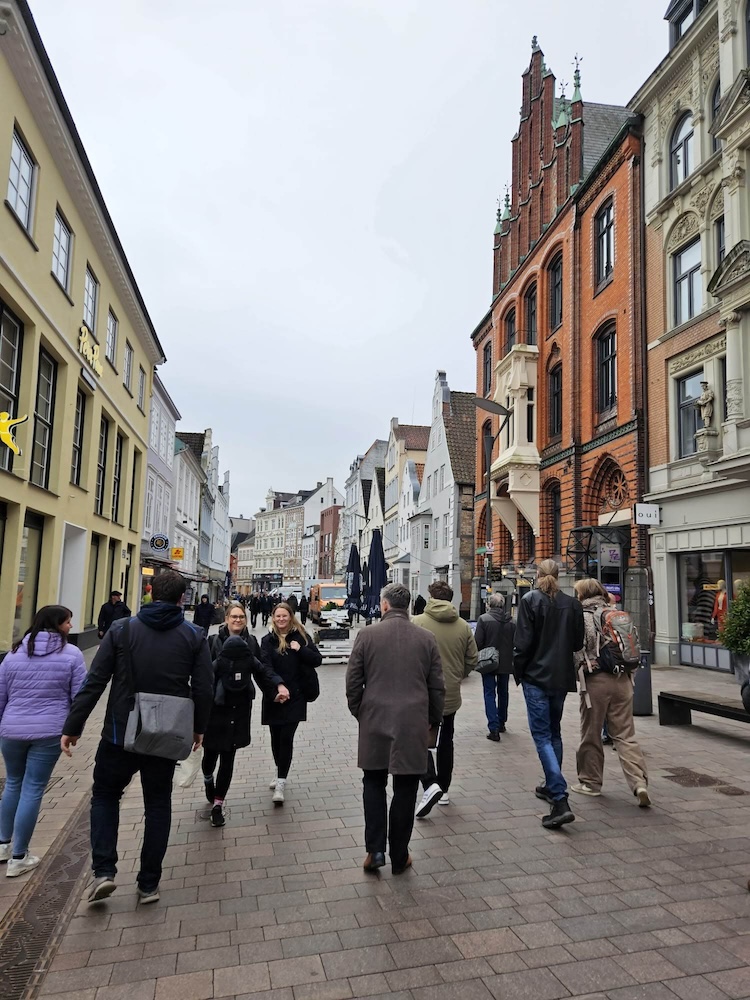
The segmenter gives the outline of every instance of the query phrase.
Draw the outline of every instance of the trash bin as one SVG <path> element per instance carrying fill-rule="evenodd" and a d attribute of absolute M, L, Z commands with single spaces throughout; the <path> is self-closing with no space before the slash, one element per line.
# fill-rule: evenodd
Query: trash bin
<path fill-rule="evenodd" d="M 651 672 L 651 651 L 641 649 L 640 654 L 641 668 L 636 671 L 634 691 L 633 712 L 635 716 L 648 716 L 653 714 Z"/>

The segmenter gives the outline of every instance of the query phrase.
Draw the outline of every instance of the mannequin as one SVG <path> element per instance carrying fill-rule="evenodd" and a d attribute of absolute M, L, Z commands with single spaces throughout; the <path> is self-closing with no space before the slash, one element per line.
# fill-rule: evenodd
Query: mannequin
<path fill-rule="evenodd" d="M 726 616 L 728 603 L 728 599 L 725 580 L 722 579 L 718 581 L 718 588 L 715 598 L 712 619 L 720 631 L 723 627 Z"/>

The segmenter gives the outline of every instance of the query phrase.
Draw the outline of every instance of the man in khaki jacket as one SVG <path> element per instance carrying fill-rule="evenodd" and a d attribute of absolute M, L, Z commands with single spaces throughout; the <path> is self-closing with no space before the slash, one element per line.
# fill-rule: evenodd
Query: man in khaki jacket
<path fill-rule="evenodd" d="M 430 598 L 423 614 L 413 617 L 413 623 L 433 633 L 436 639 L 442 664 L 445 683 L 445 705 L 435 755 L 429 753 L 428 769 L 422 778 L 424 793 L 416 811 L 417 818 L 424 818 L 438 801 L 440 805 L 449 805 L 448 791 L 451 781 L 454 762 L 454 731 L 455 715 L 461 704 L 461 683 L 478 664 L 478 651 L 472 631 L 467 622 L 460 618 L 456 607 L 452 604 L 453 590 L 446 582 L 438 581 L 428 587 Z M 435 767 L 434 755 L 438 759 Z"/>

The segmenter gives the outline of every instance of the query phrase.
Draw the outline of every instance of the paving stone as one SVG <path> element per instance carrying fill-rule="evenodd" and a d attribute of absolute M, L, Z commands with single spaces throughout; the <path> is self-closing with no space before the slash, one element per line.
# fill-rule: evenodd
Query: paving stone
<path fill-rule="evenodd" d="M 683 972 L 667 960 L 658 951 L 643 951 L 617 956 L 613 959 L 639 983 L 645 983 L 668 980 L 682 976 Z"/>
<path fill-rule="evenodd" d="M 177 975 L 156 980 L 155 1000 L 210 1000 L 213 996 L 213 970 L 209 971 L 201 971 L 183 975 Z"/>
<path fill-rule="evenodd" d="M 228 969 L 214 969 L 214 997 L 229 997 L 271 989 L 271 981 L 267 962 L 254 964 L 234 966 Z"/>
<path fill-rule="evenodd" d="M 750 965 L 739 968 L 707 974 L 706 979 L 729 996 L 738 1000 L 745 1000 L 750 994 Z"/>
<path fill-rule="evenodd" d="M 322 981 L 326 979 L 345 978 L 337 976 L 326 976 L 321 958 L 316 955 L 313 955 L 268 962 L 268 967 L 273 987 L 293 986 Z"/>
<path fill-rule="evenodd" d="M 550 970 L 574 996 L 578 994 L 600 990 L 610 991 L 621 986 L 635 985 L 636 980 L 610 958 L 602 958 L 588 961 L 581 961 L 563 965 L 553 966 Z"/>
<path fill-rule="evenodd" d="M 353 996 L 348 980 L 342 980 L 298 985 L 293 988 L 294 1000 L 348 1000 Z"/>
<path fill-rule="evenodd" d="M 428 964 L 422 966 L 384 973 L 390 990 L 395 991 L 406 990 L 438 984 L 445 982 L 436 969 Z"/>
<path fill-rule="evenodd" d="M 388 984 L 384 974 L 378 973 L 348 978 L 353 997 L 367 997 L 388 992 Z"/>
<path fill-rule="evenodd" d="M 113 965 L 107 965 L 49 973 L 44 979 L 40 991 L 42 995 L 68 992 L 78 989 L 84 989 L 108 985 L 110 981 Z"/>
<path fill-rule="evenodd" d="M 414 989 L 410 992 L 413 1000 L 492 1000 L 493 995 L 481 979 L 475 979 L 457 983 L 450 983 Z"/>
<path fill-rule="evenodd" d="M 569 997 L 570 993 L 562 983 L 552 973 L 545 969 L 539 969 L 517 972 L 511 972 L 490 977 L 483 980 L 496 1000 L 550 1000 L 558 1000 Z"/>
<path fill-rule="evenodd" d="M 278 943 L 284 958 L 292 958 L 301 956 L 321 954 L 328 952 L 341 951 L 343 946 L 338 933 L 333 932 L 325 934 L 319 934 L 304 936 L 286 937 Z"/>
<path fill-rule="evenodd" d="M 636 986 L 619 988 L 608 992 L 607 997 L 611 1000 L 673 1000 L 674 994 L 665 984 L 656 982 L 645 984 L 640 984 Z"/>
<path fill-rule="evenodd" d="M 659 954 L 687 975 L 702 974 L 721 971 L 738 967 L 744 964 L 741 960 L 712 941 L 711 943 L 695 943 L 688 945 L 679 945 L 660 949 Z"/>
<path fill-rule="evenodd" d="M 239 949 L 236 945 L 226 947 L 202 949 L 179 954 L 177 958 L 176 972 L 178 975 L 224 967 L 234 966 L 240 964 Z"/>
<path fill-rule="evenodd" d="M 553 945 L 570 943 L 571 940 L 557 924 L 548 921 L 515 926 L 513 932 L 528 948 L 544 947 Z"/>
<path fill-rule="evenodd" d="M 474 956 L 464 956 L 450 937 L 433 937 L 415 941 L 402 942 L 390 944 L 388 949 L 398 968 L 410 968 L 459 960 L 463 957 L 476 957 Z"/>
<path fill-rule="evenodd" d="M 465 959 L 437 965 L 434 967 L 444 982 L 457 982 L 492 975 L 493 969 L 483 957 L 474 959 Z"/>
<path fill-rule="evenodd" d="M 371 947 L 362 947 L 322 956 L 322 961 L 327 979 L 336 979 L 354 977 L 368 974 L 395 970 L 396 965 L 386 945 L 376 945 Z"/>
<path fill-rule="evenodd" d="M 114 986 L 107 986 L 100 988 L 96 991 L 96 1000 L 153 1000 L 155 995 L 156 979 L 129 984 L 121 984 Z"/>
<path fill-rule="evenodd" d="M 669 986 L 673 993 L 682 1000 L 726 1000 L 727 995 L 724 991 L 719 989 L 706 978 L 699 975 L 670 981 Z"/>
<path fill-rule="evenodd" d="M 113 986 L 119 983 L 130 983 L 153 978 L 156 979 L 176 974 L 177 955 L 167 955 L 136 961 L 126 961 L 113 966 L 110 982 Z"/>

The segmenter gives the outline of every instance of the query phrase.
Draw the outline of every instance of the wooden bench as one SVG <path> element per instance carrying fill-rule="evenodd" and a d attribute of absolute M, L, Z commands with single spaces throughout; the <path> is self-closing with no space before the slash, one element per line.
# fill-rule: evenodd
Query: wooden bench
<path fill-rule="evenodd" d="M 735 699 L 691 691 L 684 692 L 661 692 L 658 696 L 658 709 L 660 725 L 675 726 L 692 724 L 692 710 L 750 724 L 750 715 L 744 708 L 739 698 Z"/>

